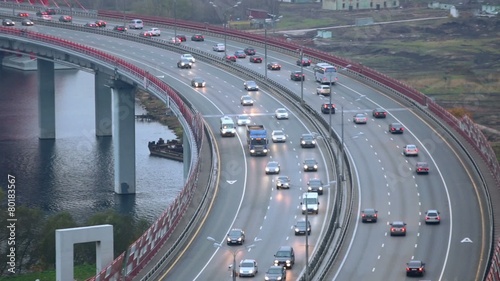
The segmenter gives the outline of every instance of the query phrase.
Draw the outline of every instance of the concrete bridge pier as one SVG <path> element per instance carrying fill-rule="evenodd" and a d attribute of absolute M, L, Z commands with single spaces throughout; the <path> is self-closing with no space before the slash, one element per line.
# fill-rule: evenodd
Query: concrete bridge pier
<path fill-rule="evenodd" d="M 109 74 L 106 74 L 102 72 L 96 71 L 95 76 L 95 128 L 97 137 L 108 137 L 112 135 L 112 116 L 111 103 L 112 97 L 110 88 L 107 84 L 109 78 Z"/>
<path fill-rule="evenodd" d="M 113 135 L 115 183 L 114 189 L 117 194 L 136 194 L 135 147 L 135 111 L 134 102 L 136 86 L 124 82 L 120 80 L 113 80 L 107 85 L 111 87 L 112 97 L 112 104 L 113 126 L 112 133 Z"/>
<path fill-rule="evenodd" d="M 38 77 L 38 98 L 39 120 L 39 128 L 40 132 L 39 137 L 41 139 L 55 139 L 56 135 L 55 98 L 55 90 L 54 67 L 54 62 L 38 59 L 37 64 L 38 69 L 37 73 Z"/>

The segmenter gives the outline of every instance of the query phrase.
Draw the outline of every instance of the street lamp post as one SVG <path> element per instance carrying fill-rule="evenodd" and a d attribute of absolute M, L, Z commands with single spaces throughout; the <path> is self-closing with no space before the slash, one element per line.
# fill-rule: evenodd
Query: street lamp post
<path fill-rule="evenodd" d="M 264 57 L 266 58 L 264 58 L 265 70 L 265 79 L 267 79 L 267 24 L 266 22 L 264 26 L 265 30 L 265 50 L 264 54 L 265 53 Z"/>
<path fill-rule="evenodd" d="M 301 48 L 300 51 L 300 69 L 302 77 L 301 78 L 301 105 L 305 104 L 304 103 L 303 91 L 304 89 L 304 79 L 305 77 L 303 71 L 303 48 Z"/>
<path fill-rule="evenodd" d="M 331 118 L 333 106 L 332 105 L 332 93 L 333 95 L 332 86 L 332 73 L 330 73 L 329 78 L 329 85 L 330 89 L 329 100 L 329 108 L 330 112 L 329 113 L 329 140 L 331 140 L 332 136 L 332 123 L 331 125 L 332 116 Z"/>
<path fill-rule="evenodd" d="M 341 182 L 344 181 L 343 169 L 344 153 L 344 108 L 342 104 L 341 106 L 341 150 L 340 169 L 340 180 Z"/>
<path fill-rule="evenodd" d="M 226 58 L 227 54 L 227 49 L 226 45 L 227 39 L 226 27 L 227 23 L 227 13 L 232 9 L 238 7 L 241 3 L 241 1 L 238 1 L 236 4 L 228 8 L 223 11 L 223 16 L 224 24 L 223 22 L 224 28 L 224 55 Z M 209 4 L 211 4 L 214 8 L 218 8 L 218 6 L 212 1 L 210 1 Z"/>
<path fill-rule="evenodd" d="M 174 0 L 174 41 L 174 43 L 177 39 L 175 39 L 176 37 L 177 38 L 177 19 L 176 12 L 177 0 Z"/>
<path fill-rule="evenodd" d="M 307 228 L 309 224 L 308 223 L 308 210 L 307 205 L 308 201 L 307 192 L 305 194 L 306 196 L 305 201 L 306 205 L 305 216 L 306 224 L 306 228 L 305 237 L 306 235 L 305 242 L 305 266 L 306 264 L 305 273 L 305 281 L 308 281 L 309 279 L 309 272 L 308 253 L 309 255 L 308 246 L 308 230 Z"/>

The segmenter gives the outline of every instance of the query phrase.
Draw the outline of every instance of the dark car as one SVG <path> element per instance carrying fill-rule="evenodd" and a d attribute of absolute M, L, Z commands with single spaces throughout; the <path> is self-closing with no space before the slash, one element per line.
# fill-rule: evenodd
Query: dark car
<path fill-rule="evenodd" d="M 318 164 L 316 160 L 314 159 L 305 159 L 303 163 L 303 167 L 304 171 L 317 171 L 318 169 Z"/>
<path fill-rule="evenodd" d="M 245 239 L 245 234 L 243 230 L 241 229 L 235 229 L 237 228 L 233 229 L 227 234 L 227 245 L 237 244 L 241 245 L 244 243 Z"/>
<path fill-rule="evenodd" d="M 361 218 L 363 223 L 368 222 L 377 222 L 378 218 L 378 211 L 374 209 L 370 208 L 362 210 L 361 214 Z"/>
<path fill-rule="evenodd" d="M 321 105 L 321 112 L 325 114 L 335 114 L 335 111 L 336 109 L 334 104 L 325 103 Z"/>
<path fill-rule="evenodd" d="M 279 70 L 281 69 L 281 65 L 279 63 L 275 62 L 271 62 L 267 64 L 267 69 L 272 70 Z"/>
<path fill-rule="evenodd" d="M 323 183 L 321 180 L 317 178 L 312 178 L 314 179 L 310 179 L 307 184 L 308 186 L 308 192 L 315 192 L 319 194 L 317 195 L 322 195 L 323 193 Z"/>
<path fill-rule="evenodd" d="M 106 21 L 100 20 L 98 20 L 94 23 L 96 23 L 98 27 L 106 27 L 107 24 Z"/>
<path fill-rule="evenodd" d="M 256 54 L 256 52 L 254 48 L 252 47 L 248 47 L 244 49 L 245 54 L 249 56 L 252 56 Z"/>
<path fill-rule="evenodd" d="M 34 24 L 34 22 L 32 20 L 28 19 L 23 19 L 21 23 L 23 26 L 33 26 Z"/>
<path fill-rule="evenodd" d="M 51 8 L 47 8 L 46 10 L 45 8 L 45 12 L 49 15 L 54 15 L 56 14 L 56 10 Z"/>
<path fill-rule="evenodd" d="M 240 58 L 246 58 L 246 56 L 247 56 L 243 50 L 239 50 L 235 52 L 234 55 L 235 57 Z"/>
<path fill-rule="evenodd" d="M 294 81 L 302 81 L 300 80 L 304 81 L 305 79 L 305 74 L 303 72 L 299 71 L 292 71 L 290 75 L 290 79 Z"/>
<path fill-rule="evenodd" d="M 311 225 L 309 221 L 303 220 L 299 220 L 301 221 L 297 221 L 294 226 L 295 235 L 305 235 L 307 232 L 307 236 L 311 234 Z"/>
<path fill-rule="evenodd" d="M 205 87 L 206 83 L 204 79 L 200 77 L 196 77 L 191 80 L 191 85 L 196 88 L 201 87 Z"/>
<path fill-rule="evenodd" d="M 20 17 L 29 17 L 29 13 L 23 12 L 19 12 L 17 15 Z"/>
<path fill-rule="evenodd" d="M 244 84 L 244 89 L 248 91 L 258 91 L 259 89 L 259 88 L 256 82 L 252 80 L 248 80 L 250 81 L 245 81 Z"/>
<path fill-rule="evenodd" d="M 423 276 L 425 273 L 425 263 L 421 261 L 417 260 L 411 260 L 411 261 L 407 263 L 406 270 L 406 276 Z"/>
<path fill-rule="evenodd" d="M 204 36 L 201 34 L 194 34 L 193 36 L 192 34 L 191 41 L 200 41 L 198 42 L 204 41 Z"/>
<path fill-rule="evenodd" d="M 237 60 L 236 56 L 232 55 L 226 55 L 224 58 L 226 62 L 236 62 Z"/>
<path fill-rule="evenodd" d="M 184 35 L 176 35 L 177 38 L 182 42 L 186 42 L 187 40 L 186 36 Z"/>
<path fill-rule="evenodd" d="M 291 182 L 289 177 L 287 176 L 280 176 L 276 178 L 276 187 L 278 190 L 281 189 L 289 189 L 290 187 L 290 182 Z"/>
<path fill-rule="evenodd" d="M 98 27 L 96 23 L 94 22 L 88 22 L 83 26 L 88 27 L 96 28 Z"/>
<path fill-rule="evenodd" d="M 384 109 L 380 108 L 377 108 L 372 111 L 372 116 L 375 118 L 386 118 L 387 114 L 387 113 Z"/>
<path fill-rule="evenodd" d="M 63 15 L 59 17 L 59 21 L 62 22 L 72 22 L 72 17 L 67 15 Z"/>
<path fill-rule="evenodd" d="M 127 27 L 123 25 L 116 25 L 118 26 L 114 26 L 113 30 L 116 31 L 120 32 L 124 32 L 127 31 Z"/>
<path fill-rule="evenodd" d="M 177 64 L 177 67 L 183 69 L 191 69 L 192 67 L 192 62 L 188 59 L 180 59 Z"/>
<path fill-rule="evenodd" d="M 286 269 L 282 266 L 270 266 L 270 268 L 266 271 L 264 280 L 269 281 L 278 281 L 285 280 L 286 278 Z"/>
<path fill-rule="evenodd" d="M 276 161 L 269 161 L 266 166 L 265 169 L 265 174 L 279 174 L 280 172 L 280 164 Z"/>
<path fill-rule="evenodd" d="M 311 64 L 311 60 L 309 58 L 303 57 L 302 60 L 300 59 L 296 61 L 296 63 L 299 67 L 301 65 L 304 66 L 310 66 Z"/>
<path fill-rule="evenodd" d="M 419 174 L 428 174 L 429 172 L 429 166 L 427 162 L 417 162 L 416 165 L 416 173 Z"/>
<path fill-rule="evenodd" d="M 281 268 L 285 267 L 291 269 L 293 266 L 295 261 L 295 257 L 293 247 L 289 246 L 281 246 L 278 250 L 274 256 L 275 257 L 274 264 L 276 266 L 280 266 Z"/>
<path fill-rule="evenodd" d="M 2 21 L 2 25 L 5 26 L 15 26 L 15 22 L 10 19 L 3 19 Z"/>
<path fill-rule="evenodd" d="M 405 223 L 401 221 L 395 221 L 391 223 L 390 224 L 390 236 L 406 236 L 406 223 Z"/>
<path fill-rule="evenodd" d="M 302 148 L 313 148 L 316 146 L 316 142 L 314 136 L 311 134 L 302 134 L 301 138 L 300 139 L 300 144 Z"/>
<path fill-rule="evenodd" d="M 402 124 L 398 123 L 391 123 L 388 128 L 389 132 L 393 134 L 402 134 L 404 132 L 404 128 Z"/>
<path fill-rule="evenodd" d="M 262 63 L 263 61 L 264 60 L 260 57 L 256 56 L 250 56 L 249 59 L 250 62 L 253 63 Z"/>
<path fill-rule="evenodd" d="M 139 34 L 140 37 L 152 38 L 153 37 L 153 33 L 149 31 L 141 31 Z M 95 27 L 98 27 L 96 23 Z"/>

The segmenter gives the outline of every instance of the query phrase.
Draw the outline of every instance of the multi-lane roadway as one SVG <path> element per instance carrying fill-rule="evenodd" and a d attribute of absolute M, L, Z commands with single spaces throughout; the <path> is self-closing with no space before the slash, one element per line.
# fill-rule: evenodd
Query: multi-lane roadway
<path fill-rule="evenodd" d="M 425 280 L 475 280 L 481 277 L 486 250 L 490 242 L 486 239 L 488 223 L 482 201 L 482 193 L 474 183 L 474 177 L 444 134 L 420 117 L 415 109 L 345 76 L 334 87 L 333 101 L 337 106 L 337 113 L 332 116 L 333 129 L 339 133 L 344 126 L 344 141 L 347 155 L 353 160 L 353 173 L 359 185 L 352 188 L 357 196 L 350 235 L 327 280 L 401 280 L 405 278 L 405 263 L 412 259 L 420 259 L 426 262 Z M 320 197 L 320 214 L 308 216 L 312 224 L 312 234 L 308 240 L 311 257 L 325 224 L 325 215 L 332 206 L 337 181 L 323 145 L 326 140 L 318 139 L 318 148 L 302 149 L 299 144 L 300 135 L 310 131 L 312 127 L 299 113 L 291 115 L 290 120 L 275 120 L 273 112 L 278 107 L 294 108 L 263 90 L 249 93 L 255 100 L 254 106 L 241 107 L 240 96 L 247 93 L 243 88 L 243 79 L 201 61 L 196 62 L 192 69 L 177 69 L 176 64 L 181 55 L 146 45 L 105 36 L 62 29 L 38 26 L 37 31 L 98 48 L 136 64 L 159 76 L 189 99 L 197 110 L 203 114 L 217 137 L 222 167 L 217 197 L 209 216 L 190 245 L 164 273 L 161 280 L 229 280 L 228 268 L 236 254 L 237 263 L 243 258 L 255 258 L 259 266 L 258 279 L 263 279 L 264 273 L 272 263 L 274 253 L 280 245 L 292 245 L 296 252 L 296 266 L 287 273 L 287 280 L 294 280 L 303 272 L 305 264 L 305 237 L 295 236 L 292 227 L 296 220 L 303 218 L 300 211 L 300 199 L 310 177 L 318 177 L 330 185 Z M 223 138 L 218 135 L 219 117 L 223 115 L 235 116 L 242 113 L 249 113 L 254 124 L 263 124 L 268 130 L 283 129 L 289 138 L 286 143 L 270 144 L 271 150 L 267 157 L 250 157 L 245 147 L 246 138 L 244 128 L 240 126 L 236 138 Z M 297 70 L 296 59 L 268 50 L 268 61 L 278 61 L 282 66 L 281 71 L 268 71 L 268 77 L 300 94 L 300 82 L 292 82 L 289 77 L 290 71 Z M 291 190 L 276 190 L 273 175 L 265 175 L 264 167 L 270 159 L 280 161 L 282 173 L 292 177 Z M 329 99 L 315 94 L 316 86 L 310 68 L 304 68 L 306 79 L 304 83 L 304 100 L 316 109 Z M 224 246 L 225 234 L 233 227 L 244 228 L 247 239 L 244 245 L 255 245 L 249 249 L 244 246 Z M 390 237 L 388 222 L 401 219 L 407 223 L 408 232 L 406 237 Z M 364 208 L 376 208 L 380 218 L 376 224 L 360 224 L 359 211 Z M 442 219 L 441 225 L 426 225 L 422 222 L 426 209 L 439 209 Z M 207 37 L 204 42 L 184 42 L 191 47 L 209 52 L 220 39 Z M 302 172 L 302 160 L 309 157 L 319 160 L 319 172 Z M 419 157 L 403 157 L 403 145 L 412 143 L 419 147 Z M 428 175 L 416 175 L 415 161 L 427 161 L 432 169 Z M 401 136 L 388 133 L 388 123 L 401 122 L 406 130 Z M 253 64 L 242 58 L 237 63 L 264 74 L 265 64 Z M 202 76 L 207 82 L 207 87 L 195 89 L 190 86 L 190 80 L 195 76 Z M 370 112 L 376 107 L 382 107 L 389 113 L 387 119 L 373 119 Z M 353 124 L 352 116 L 356 113 L 366 113 L 369 118 L 366 125 Z M 248 46 L 228 40 L 228 54 Z M 222 247 L 214 247 L 213 242 L 206 240 L 209 236 L 222 243 Z M 173 37 L 173 32 L 162 29 L 162 38 Z M 263 56 L 264 49 L 256 47 L 258 55 Z"/>

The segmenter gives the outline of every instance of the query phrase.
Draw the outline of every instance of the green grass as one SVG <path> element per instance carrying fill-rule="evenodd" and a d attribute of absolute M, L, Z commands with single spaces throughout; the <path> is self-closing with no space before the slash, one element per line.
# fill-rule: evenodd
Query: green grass
<path fill-rule="evenodd" d="M 9 281 L 33 281 L 37 279 L 41 281 L 52 281 L 56 280 L 56 274 L 55 270 L 48 270 L 43 272 L 31 273 L 24 274 L 5 277 L 2 277 L 2 280 Z M 74 277 L 76 281 L 83 281 L 91 277 L 95 276 L 96 272 L 96 268 L 94 263 L 94 265 L 83 265 L 75 266 L 74 271 Z"/>

